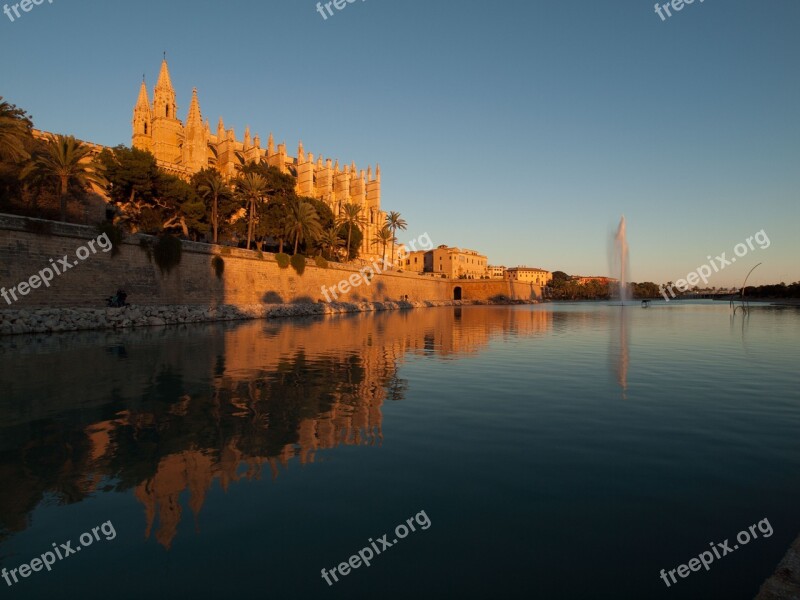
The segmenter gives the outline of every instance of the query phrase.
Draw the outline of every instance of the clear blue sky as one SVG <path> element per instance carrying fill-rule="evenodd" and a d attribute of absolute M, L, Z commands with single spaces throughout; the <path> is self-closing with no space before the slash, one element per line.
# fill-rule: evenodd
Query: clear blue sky
<path fill-rule="evenodd" d="M 143 72 L 152 87 L 165 49 L 183 119 L 194 87 L 198 88 L 203 115 L 214 126 L 221 115 L 240 137 L 246 124 L 265 141 L 270 131 L 294 153 L 299 138 L 310 151 L 363 167 L 381 162 L 384 209 L 400 211 L 411 225 L 401 242 L 427 231 L 435 243 L 464 246 L 485 252 L 492 264 L 526 264 L 584 274 L 608 273 L 608 234 L 623 213 L 627 216 L 633 280 L 676 280 L 724 250 L 730 258 L 735 245 L 764 228 L 772 247 L 755 251 L 714 276 L 710 285 L 736 285 L 755 262 L 765 263 L 754 275 L 754 283 L 800 280 L 800 34 L 800 1 L 698 0 L 664 22 L 654 13 L 653 0 L 493 0 L 358 0 L 324 21 L 312 0 L 114 2 L 94 0 L 47 0 L 13 22 L 0 13 L 0 51 L 3 57 L 1 95 L 32 113 L 37 127 L 108 145 L 130 144 L 130 120 Z"/>

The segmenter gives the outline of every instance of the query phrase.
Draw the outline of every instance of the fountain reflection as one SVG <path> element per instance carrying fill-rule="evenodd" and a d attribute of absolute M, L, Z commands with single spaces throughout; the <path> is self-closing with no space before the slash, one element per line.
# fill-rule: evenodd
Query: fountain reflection
<path fill-rule="evenodd" d="M 616 314 L 615 318 L 618 322 L 618 326 L 610 328 L 613 337 L 611 339 L 609 356 L 613 363 L 613 372 L 617 382 L 622 391 L 622 399 L 627 400 L 629 359 L 629 312 L 623 309 L 625 307 L 619 307 L 619 310 L 613 310 Z M 614 334 L 618 331 L 618 335 Z"/>

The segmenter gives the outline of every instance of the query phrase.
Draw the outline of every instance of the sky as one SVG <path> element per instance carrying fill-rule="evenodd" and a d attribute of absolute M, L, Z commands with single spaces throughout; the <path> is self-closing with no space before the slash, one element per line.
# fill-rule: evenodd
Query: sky
<path fill-rule="evenodd" d="M 490 264 L 525 265 L 586 275 L 610 275 L 609 239 L 621 216 L 625 214 L 633 281 L 673 282 L 725 252 L 729 261 L 736 246 L 762 230 L 770 245 L 759 244 L 709 278 L 709 286 L 740 285 L 748 271 L 760 262 L 749 284 L 800 281 L 800 34 L 800 3 L 795 0 L 698 0 L 662 20 L 650 0 L 492 0 L 357 0 L 323 19 L 313 0 L 201 1 L 46 0 L 16 19 L 0 13 L 0 95 L 31 113 L 36 127 L 107 145 L 130 144 L 132 112 L 143 74 L 152 92 L 165 51 L 183 120 L 196 86 L 203 116 L 215 129 L 220 115 L 240 140 L 246 124 L 265 141 L 271 131 L 293 156 L 301 139 L 306 151 L 363 168 L 381 163 L 383 209 L 400 211 L 410 227 L 397 235 L 402 243 L 427 233 L 435 243 L 476 249 L 489 257 Z"/>

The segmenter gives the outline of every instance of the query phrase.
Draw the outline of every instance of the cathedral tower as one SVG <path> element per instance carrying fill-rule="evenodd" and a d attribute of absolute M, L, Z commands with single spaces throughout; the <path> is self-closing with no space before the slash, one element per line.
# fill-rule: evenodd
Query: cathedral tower
<path fill-rule="evenodd" d="M 132 128 L 133 128 L 132 146 L 136 148 L 152 152 L 152 114 L 150 106 L 146 84 L 143 79 L 141 86 L 137 102 L 133 112 Z"/>
<path fill-rule="evenodd" d="M 182 164 L 193 172 L 196 172 L 208 166 L 208 139 L 207 130 L 202 120 L 196 88 L 194 88 L 193 93 L 184 131 L 184 137 L 182 149 Z"/>
<path fill-rule="evenodd" d="M 154 91 L 152 114 L 153 115 L 152 130 L 153 146 L 152 151 L 157 159 L 171 164 L 180 163 L 182 156 L 181 148 L 182 136 L 182 125 L 177 116 L 177 108 L 175 92 L 172 86 L 166 59 L 164 59 L 161 66 L 161 70 Z"/>

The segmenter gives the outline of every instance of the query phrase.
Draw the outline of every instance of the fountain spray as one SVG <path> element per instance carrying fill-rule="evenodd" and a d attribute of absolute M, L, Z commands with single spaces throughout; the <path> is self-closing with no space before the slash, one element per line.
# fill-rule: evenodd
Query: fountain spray
<path fill-rule="evenodd" d="M 626 235 L 626 221 L 623 214 L 620 221 L 615 237 L 615 261 L 619 261 L 618 267 L 620 303 L 624 306 L 625 300 L 629 299 L 628 294 L 627 282 L 629 275 L 629 250 Z"/>

